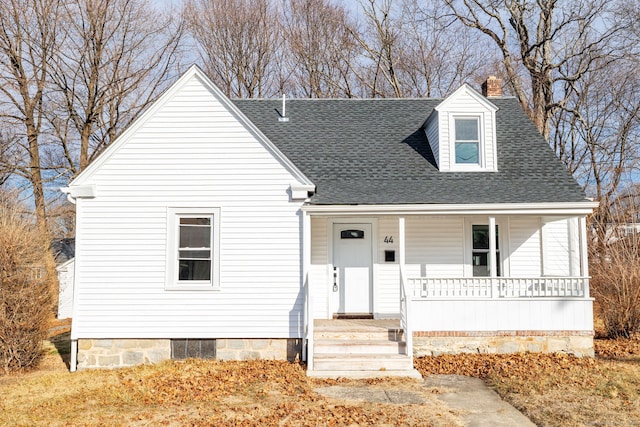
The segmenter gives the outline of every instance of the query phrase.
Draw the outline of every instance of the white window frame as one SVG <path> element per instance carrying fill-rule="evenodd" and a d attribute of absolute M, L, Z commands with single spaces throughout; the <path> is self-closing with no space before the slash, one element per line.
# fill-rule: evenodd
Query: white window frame
<path fill-rule="evenodd" d="M 485 170 L 486 163 L 485 158 L 485 145 L 484 114 L 466 113 L 449 114 L 450 151 L 450 170 L 455 171 L 481 171 Z M 478 127 L 478 163 L 456 163 L 456 139 L 455 124 L 457 119 L 472 119 L 477 121 Z"/>
<path fill-rule="evenodd" d="M 167 237 L 166 260 L 166 269 L 165 290 L 220 290 L 220 207 L 188 208 L 183 208 L 169 207 L 167 210 Z M 212 236 L 211 245 L 212 256 L 211 257 L 211 265 L 212 271 L 210 276 L 210 280 L 194 280 L 182 281 L 178 279 L 179 247 L 179 235 L 180 219 L 185 217 L 211 217 Z"/>
<path fill-rule="evenodd" d="M 464 269 L 464 277 L 483 277 L 488 278 L 492 277 L 490 270 L 489 276 L 473 276 L 473 226 L 478 225 L 485 226 L 489 225 L 489 218 L 466 218 L 464 225 Z M 498 230 L 498 238 L 496 242 L 500 255 L 498 268 L 501 275 L 495 277 L 509 277 L 507 257 L 509 252 L 507 247 L 508 239 L 506 235 L 508 231 L 508 226 L 502 219 L 496 218 L 495 226 Z M 488 251 L 489 256 L 497 256 Z M 490 258 L 487 262 L 491 263 Z"/>

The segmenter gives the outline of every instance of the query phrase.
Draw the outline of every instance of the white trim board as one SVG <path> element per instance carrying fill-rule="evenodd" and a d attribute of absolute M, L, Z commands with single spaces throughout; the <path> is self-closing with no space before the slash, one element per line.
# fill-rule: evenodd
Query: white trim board
<path fill-rule="evenodd" d="M 485 204 L 403 204 L 391 205 L 384 204 L 376 205 L 304 205 L 301 209 L 311 215 L 361 215 L 396 214 L 419 214 L 442 215 L 460 214 L 469 215 L 583 215 L 589 214 L 598 206 L 597 202 L 584 201 L 586 202 L 562 203 L 525 203 L 521 204 L 509 203 Z"/>

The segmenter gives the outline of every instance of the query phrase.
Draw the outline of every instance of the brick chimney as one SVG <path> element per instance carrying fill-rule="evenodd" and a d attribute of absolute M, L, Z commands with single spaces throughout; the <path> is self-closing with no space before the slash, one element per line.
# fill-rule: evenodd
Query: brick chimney
<path fill-rule="evenodd" d="M 495 76 L 489 76 L 485 82 L 481 86 L 482 90 L 482 94 L 486 97 L 498 97 L 502 96 L 502 79 L 500 79 Z"/>

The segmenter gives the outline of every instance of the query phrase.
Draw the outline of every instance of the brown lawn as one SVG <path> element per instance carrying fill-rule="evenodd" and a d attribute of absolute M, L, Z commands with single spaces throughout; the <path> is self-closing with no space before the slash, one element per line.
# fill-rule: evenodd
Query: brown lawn
<path fill-rule="evenodd" d="M 68 355 L 68 333 L 53 338 L 41 367 L 32 372 L 0 377 L 0 425 L 120 425 L 143 426 L 156 425 L 179 426 L 349 426 L 372 425 L 380 426 L 461 425 L 459 415 L 439 402 L 435 393 L 414 380 L 324 381 L 307 379 L 302 365 L 275 361 L 224 362 L 196 360 L 167 362 L 159 365 L 113 370 L 97 370 L 69 373 L 63 361 Z M 481 377 L 508 401 L 528 415 L 536 424 L 548 426 L 577 426 L 640 425 L 640 337 L 629 340 L 596 340 L 596 359 L 581 359 L 564 355 L 471 355 L 422 358 L 415 362 L 422 374 L 453 373 Z M 406 390 L 423 395 L 425 404 L 401 405 L 355 401 L 337 401 L 314 393 L 314 386 L 337 384 Z"/>
<path fill-rule="evenodd" d="M 78 426 L 82 425 L 179 426 L 356 426 L 366 425 L 387 426 L 453 426 L 462 424 L 456 414 L 437 400 L 437 395 L 424 387 L 419 381 L 406 379 L 357 381 L 308 380 L 303 365 L 279 361 L 224 362 L 199 360 L 169 361 L 161 364 L 114 370 L 95 370 L 69 373 L 59 353 L 68 353 L 64 338 L 58 337 L 48 348 L 49 353 L 38 370 L 30 373 L 0 377 L 0 425 L 17 425 Z M 315 386 L 338 384 L 408 390 L 423 396 L 424 404 L 400 405 L 354 401 L 340 401 L 324 397 L 313 391 Z"/>

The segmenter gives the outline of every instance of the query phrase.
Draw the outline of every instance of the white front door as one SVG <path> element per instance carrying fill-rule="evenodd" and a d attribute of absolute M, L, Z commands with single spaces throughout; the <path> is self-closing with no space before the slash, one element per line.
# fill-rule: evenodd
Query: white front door
<path fill-rule="evenodd" d="M 336 285 L 339 296 L 338 313 L 372 313 L 372 293 L 371 289 L 372 263 L 372 224 L 343 224 L 335 223 L 333 227 L 333 265 L 337 276 Z"/>

